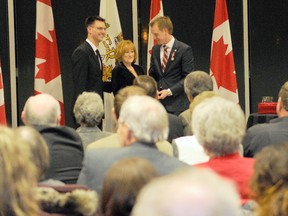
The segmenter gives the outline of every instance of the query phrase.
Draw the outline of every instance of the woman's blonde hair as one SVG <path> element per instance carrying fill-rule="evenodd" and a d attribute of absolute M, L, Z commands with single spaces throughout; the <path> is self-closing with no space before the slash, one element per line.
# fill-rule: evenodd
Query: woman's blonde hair
<path fill-rule="evenodd" d="M 122 56 L 123 58 L 124 54 L 130 50 L 133 50 L 134 52 L 134 58 L 133 63 L 135 63 L 137 58 L 137 54 L 136 49 L 132 41 L 128 40 L 123 40 L 119 42 L 116 48 L 115 53 L 115 58 L 118 62 L 122 61 Z"/>
<path fill-rule="evenodd" d="M 39 208 L 37 202 L 35 198 L 35 188 L 37 185 L 37 170 L 35 166 L 30 159 L 30 154 L 29 149 L 22 140 L 17 137 L 12 129 L 0 125 L 0 192 L 0 215 L 3 216 L 13 215 L 14 216 L 33 216 L 39 215 Z"/>

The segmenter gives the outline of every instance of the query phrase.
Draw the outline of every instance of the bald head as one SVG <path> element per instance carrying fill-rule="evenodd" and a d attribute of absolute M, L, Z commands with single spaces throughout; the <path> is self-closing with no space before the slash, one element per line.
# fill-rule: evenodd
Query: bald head
<path fill-rule="evenodd" d="M 32 96 L 26 101 L 21 117 L 25 125 L 37 125 L 54 126 L 59 125 L 61 112 L 59 103 L 55 98 L 48 94 L 39 94 L 35 96 Z"/>
<path fill-rule="evenodd" d="M 238 210 L 240 206 L 239 196 L 235 187 L 230 181 L 222 178 L 210 170 L 202 169 L 193 169 L 185 169 L 169 175 L 155 179 L 143 188 L 137 198 L 137 202 L 133 209 L 132 216 L 142 216 L 146 215 L 153 216 L 200 216 L 235 216 L 239 214 Z"/>

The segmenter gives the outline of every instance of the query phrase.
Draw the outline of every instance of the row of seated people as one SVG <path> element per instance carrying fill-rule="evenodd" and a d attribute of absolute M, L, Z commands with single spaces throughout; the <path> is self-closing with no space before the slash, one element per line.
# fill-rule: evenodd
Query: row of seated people
<path fill-rule="evenodd" d="M 178 160 L 163 154 L 157 151 L 153 143 L 166 139 L 168 131 L 168 122 L 165 121 L 167 114 L 158 101 L 146 96 L 132 97 L 130 102 L 123 110 L 123 120 L 121 117 L 122 103 L 117 117 L 119 125 L 116 139 L 119 146 L 124 146 L 127 148 L 109 149 L 100 150 L 96 149 L 87 150 L 82 168 L 82 162 L 84 154 L 83 147 L 80 139 L 75 136 L 80 141 L 80 145 L 76 145 L 82 155 L 82 159 L 78 160 L 77 166 L 69 164 L 75 162 L 73 155 L 68 151 L 64 158 L 63 152 L 70 144 L 62 145 L 55 149 L 54 146 L 61 143 L 59 140 L 49 145 L 49 141 L 41 132 L 45 129 L 52 127 L 55 130 L 59 128 L 55 122 L 48 118 L 39 124 L 35 123 L 44 112 L 45 118 L 49 116 L 45 111 L 53 110 L 56 117 L 60 116 L 60 111 L 53 109 L 53 104 L 52 100 L 55 100 L 54 107 L 57 107 L 57 101 L 48 95 L 42 94 L 42 95 L 31 97 L 25 105 L 22 115 L 23 122 L 34 127 L 41 133 L 48 144 L 51 161 L 54 173 L 45 176 L 46 180 L 50 178 L 68 183 L 75 183 L 75 179 L 77 180 L 80 170 L 82 170 L 77 183 L 86 185 L 101 194 L 102 190 L 102 185 L 105 173 L 114 163 L 123 158 L 137 156 L 148 160 L 156 170 L 159 175 L 166 175 L 181 167 L 189 166 L 185 163 L 182 163 Z M 192 128 L 197 141 L 204 150 L 210 161 L 198 166 L 207 166 L 213 169 L 221 175 L 233 179 L 236 183 L 242 199 L 242 204 L 246 203 L 249 196 L 248 181 L 253 173 L 253 159 L 239 157 L 239 147 L 245 132 L 245 120 L 244 115 L 239 106 L 229 106 L 224 99 L 214 96 L 209 103 L 205 100 L 206 106 L 201 104 L 198 113 L 193 111 L 192 126 L 195 119 L 195 124 Z M 209 133 L 203 134 L 202 130 L 212 131 L 213 125 L 217 129 L 211 134 L 218 138 L 214 140 L 210 140 Z M 226 144 L 224 139 L 233 138 L 224 136 L 229 132 L 233 135 L 234 143 L 229 139 Z M 147 147 L 147 142 L 149 148 L 140 148 L 134 145 L 138 142 L 142 143 L 142 147 Z M 166 134 L 158 135 L 157 130 L 164 130 Z M 57 132 L 56 138 L 62 140 L 62 134 Z M 72 133 L 73 130 L 65 127 L 59 127 L 64 129 Z M 216 108 L 219 103 L 224 105 L 219 107 L 218 114 Z M 205 125 L 205 127 L 199 129 L 199 125 Z M 228 170 L 235 165 L 235 170 Z M 223 146 L 218 146 L 219 142 L 223 143 Z M 152 111 L 157 111 L 154 117 Z M 219 138 L 222 132 L 223 140 Z M 153 163 L 153 157 L 158 159 Z M 151 109 L 155 105 L 158 109 Z M 204 115 L 203 119 L 200 118 L 202 113 Z M 143 115 L 143 113 L 149 113 L 149 115 Z M 197 129 L 200 134 L 197 136 Z M 148 127 L 149 123 L 151 123 L 151 127 Z M 66 159 L 66 163 L 61 162 Z M 99 163 L 99 167 L 94 165 Z M 238 164 L 243 164 L 241 168 Z M 210 125 L 209 130 L 206 127 Z M 53 154 L 50 149 L 54 150 Z M 211 109 L 204 110 L 209 107 Z M 222 119 L 223 117 L 227 123 Z"/>
<path fill-rule="evenodd" d="M 192 120 L 193 132 L 210 157 L 208 163 L 199 165 L 198 167 L 208 166 L 217 173 L 233 181 L 234 185 L 221 178 L 214 173 L 191 167 L 170 156 L 159 152 L 153 144 L 158 140 L 166 139 L 168 132 L 168 118 L 165 110 L 158 101 L 146 96 L 136 96 L 127 98 L 120 111 L 118 133 L 122 147 L 106 150 L 92 149 L 86 152 L 84 163 L 79 179 L 79 189 L 66 194 L 57 202 L 58 193 L 42 185 L 53 185 L 53 189 L 65 188 L 59 181 L 55 180 L 50 181 L 45 178 L 45 171 L 49 166 L 47 160 L 49 158 L 48 147 L 43 141 L 42 137 L 27 127 L 19 127 L 14 131 L 8 128 L 2 128 L 0 150 L 1 154 L 3 186 L 2 191 L 10 196 L 2 198 L 4 215 L 35 215 L 39 214 L 40 210 L 50 213 L 59 213 L 71 215 L 94 215 L 98 214 L 109 215 L 130 215 L 132 210 L 132 215 L 165 215 L 168 211 L 172 215 L 190 215 L 187 213 L 202 215 L 211 215 L 211 212 L 218 212 L 222 215 L 237 215 L 247 209 L 240 209 L 241 204 L 247 207 L 247 199 L 253 198 L 260 204 L 259 215 L 285 215 L 287 208 L 283 208 L 286 202 L 285 197 L 286 190 L 285 173 L 287 162 L 286 152 L 288 145 L 271 146 L 260 153 L 256 160 L 254 173 L 250 177 L 254 194 L 249 191 L 247 179 L 247 174 L 251 171 L 249 166 L 254 163 L 254 159 L 239 157 L 239 146 L 245 133 L 245 120 L 243 112 L 239 106 L 217 96 L 205 100 L 195 107 Z M 96 191 L 101 195 L 99 213 L 96 213 L 98 202 L 96 192 L 81 188 L 83 184 Z M 149 112 L 150 117 L 141 118 L 143 112 Z M 33 189 L 38 183 L 43 186 L 37 188 L 36 197 Z M 78 200 L 83 203 L 74 203 Z M 143 190 L 138 194 L 143 185 Z"/>

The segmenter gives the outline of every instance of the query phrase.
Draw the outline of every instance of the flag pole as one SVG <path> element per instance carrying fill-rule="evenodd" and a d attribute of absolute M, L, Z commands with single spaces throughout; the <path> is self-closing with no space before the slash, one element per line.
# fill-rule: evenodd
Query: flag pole
<path fill-rule="evenodd" d="M 139 56 L 139 48 L 138 31 L 138 0 L 132 0 L 132 12 L 133 28 L 133 42 L 135 46 L 136 50 Z M 136 63 L 137 64 L 139 64 L 139 58 L 137 58 Z"/>
<path fill-rule="evenodd" d="M 9 42 L 9 49 L 10 69 L 10 75 L 11 95 L 11 126 L 14 128 L 18 127 L 17 126 L 17 96 L 16 77 L 16 66 L 15 55 L 16 57 L 15 50 L 15 40 L 14 21 L 14 8 L 13 1 L 8 1 L 8 14 Z"/>
<path fill-rule="evenodd" d="M 245 95 L 245 112 L 246 120 L 247 120 L 250 114 L 250 84 L 249 79 L 250 81 L 249 72 L 249 47 L 248 28 L 248 0 L 243 0 L 243 34 L 244 52 L 244 77 Z"/>

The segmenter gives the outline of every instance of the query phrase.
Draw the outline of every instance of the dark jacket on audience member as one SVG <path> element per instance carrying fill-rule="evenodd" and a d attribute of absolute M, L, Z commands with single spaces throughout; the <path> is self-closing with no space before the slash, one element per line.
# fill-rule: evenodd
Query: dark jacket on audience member
<path fill-rule="evenodd" d="M 114 148 L 104 149 L 92 149 L 87 151 L 84 158 L 83 167 L 81 172 L 77 183 L 80 184 L 85 185 L 101 194 L 102 186 L 105 174 L 111 166 L 111 165 L 120 160 L 126 158 L 133 157 L 137 157 L 145 159 L 149 161 L 154 167 L 158 173 L 162 176 L 170 173 L 180 168 L 189 167 L 189 165 L 182 162 L 177 159 L 159 151 L 154 144 L 150 144 L 146 143 L 137 142 L 125 147 Z"/>
<path fill-rule="evenodd" d="M 280 144 L 284 142 L 288 142 L 288 117 L 283 117 L 281 118 L 271 119 L 269 123 L 259 124 L 253 126 L 248 129 L 246 134 L 243 140 L 244 156 L 247 157 L 254 157 L 255 154 L 260 151 L 265 147 L 269 145 L 276 144 Z"/>
<path fill-rule="evenodd" d="M 171 143 L 173 139 L 184 136 L 184 129 L 181 121 L 179 117 L 175 115 L 168 113 L 169 127 L 168 142 L 170 142 Z"/>
<path fill-rule="evenodd" d="M 54 127 L 46 126 L 34 126 L 41 134 L 47 143 L 48 144 L 50 159 L 50 165 L 49 169 L 45 172 L 45 179 L 54 179 L 59 180 L 65 183 L 73 184 L 76 183 L 78 177 L 82 167 L 82 163 L 84 155 L 83 151 L 83 147 L 81 139 L 77 133 L 74 129 L 66 126 L 58 126 Z"/>

